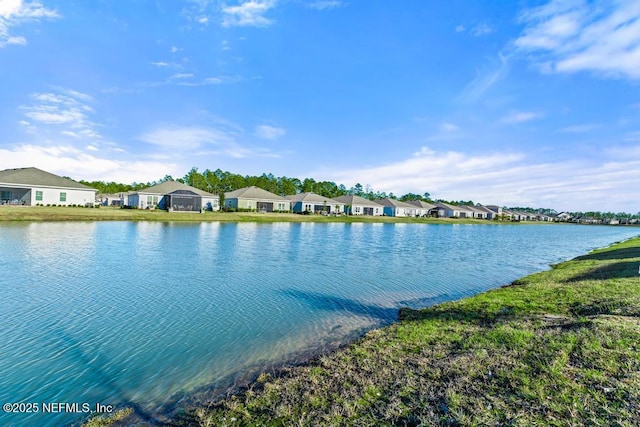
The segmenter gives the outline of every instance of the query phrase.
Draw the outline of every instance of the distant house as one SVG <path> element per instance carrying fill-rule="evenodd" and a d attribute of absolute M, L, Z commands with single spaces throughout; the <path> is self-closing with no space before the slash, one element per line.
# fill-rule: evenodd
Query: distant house
<path fill-rule="evenodd" d="M 33 167 L 10 169 L 0 171 L 0 205 L 26 205 L 31 206 L 40 205 L 78 205 L 95 204 L 97 190 L 84 185 L 65 177 L 59 176 Z"/>
<path fill-rule="evenodd" d="M 225 207 L 235 209 L 264 212 L 283 211 L 290 211 L 291 207 L 291 201 L 278 195 L 254 186 L 250 186 L 236 190 L 231 192 L 225 193 Z"/>
<path fill-rule="evenodd" d="M 571 220 L 573 216 L 570 213 L 566 212 L 562 212 L 558 214 L 557 214 L 555 218 L 556 218 L 555 221 L 564 222 L 570 221 Z"/>
<path fill-rule="evenodd" d="M 484 207 L 494 213 L 493 218 L 502 217 L 503 215 L 503 209 L 501 206 L 495 205 L 485 205 Z"/>
<path fill-rule="evenodd" d="M 345 204 L 345 212 L 349 215 L 360 215 L 383 216 L 383 206 L 375 202 L 356 195 L 346 195 L 337 197 L 334 199 Z"/>
<path fill-rule="evenodd" d="M 386 216 L 397 217 L 401 217 L 416 216 L 416 211 L 417 207 L 408 203 L 393 199 L 387 198 L 374 200 L 375 202 L 383 206 L 383 214 Z"/>
<path fill-rule="evenodd" d="M 491 220 L 496 219 L 497 213 L 485 206 L 481 205 L 476 205 L 474 208 L 478 210 L 482 211 L 485 213 L 485 217 L 483 218 Z"/>
<path fill-rule="evenodd" d="M 128 195 L 127 193 L 115 193 L 111 194 L 105 193 L 101 193 L 97 195 L 96 201 L 100 202 L 104 206 L 124 206 L 127 199 Z"/>
<path fill-rule="evenodd" d="M 439 202 L 435 203 L 434 207 L 429 211 L 430 215 L 441 218 L 464 218 L 472 216 L 469 211 L 463 207 L 451 205 L 446 203 Z"/>
<path fill-rule="evenodd" d="M 322 196 L 312 192 L 307 192 L 285 197 L 291 201 L 291 208 L 293 212 L 298 213 L 308 212 L 311 213 L 319 213 L 324 212 L 328 214 L 335 213 L 340 213 L 344 212 L 344 203 L 338 201 L 327 197 Z"/>
<path fill-rule="evenodd" d="M 416 208 L 415 212 L 416 216 L 421 216 L 421 217 L 429 215 L 429 211 L 435 207 L 435 205 L 421 200 L 413 200 L 411 201 L 407 201 L 406 203 L 410 204 L 416 207 Z"/>
<path fill-rule="evenodd" d="M 492 212 L 491 211 L 481 206 L 463 206 L 470 212 L 470 216 L 471 218 L 480 219 L 488 219 L 488 212 Z"/>
<path fill-rule="evenodd" d="M 216 211 L 220 209 L 219 202 L 219 196 L 207 192 L 177 181 L 167 181 L 144 189 L 129 193 L 127 197 L 127 205 L 141 209 L 152 209 L 156 208 L 170 211 L 185 212 L 199 212 L 202 210 L 211 210 Z"/>

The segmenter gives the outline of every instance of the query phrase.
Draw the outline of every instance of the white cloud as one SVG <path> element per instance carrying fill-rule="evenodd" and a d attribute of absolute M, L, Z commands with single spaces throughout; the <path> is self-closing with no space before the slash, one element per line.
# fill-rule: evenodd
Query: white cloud
<path fill-rule="evenodd" d="M 178 73 L 171 76 L 170 79 L 189 79 L 195 76 L 194 75 L 193 73 Z"/>
<path fill-rule="evenodd" d="M 265 27 L 272 24 L 272 20 L 264 16 L 267 12 L 275 6 L 276 0 L 249 0 L 241 3 L 235 6 L 230 6 L 224 5 L 222 8 L 223 16 L 222 25 L 226 27 L 237 26 L 250 26 Z"/>
<path fill-rule="evenodd" d="M 458 96 L 457 100 L 466 103 L 472 103 L 478 101 L 486 92 L 507 75 L 509 71 L 508 58 L 500 52 L 498 54 L 498 61 L 492 60 L 490 64 L 483 69 L 479 70 L 476 70 L 476 76 L 474 80 L 466 86 L 462 93 Z"/>
<path fill-rule="evenodd" d="M 55 92 L 30 94 L 33 104 L 19 107 L 25 117 L 30 119 L 29 125 L 34 129 L 38 127 L 42 130 L 55 130 L 64 135 L 76 138 L 100 138 L 100 134 L 95 129 L 98 125 L 91 121 L 89 116 L 93 114 L 94 110 L 88 103 L 93 101 L 93 96 L 72 90 L 61 88 Z"/>
<path fill-rule="evenodd" d="M 154 181 L 167 174 L 178 176 L 184 172 L 183 167 L 170 160 L 161 162 L 132 160 L 132 158 L 110 159 L 98 156 L 90 146 L 85 149 L 90 152 L 66 145 L 56 145 L 42 146 L 27 144 L 18 146 L 12 149 L 0 149 L 0 169 L 18 167 L 15 165 L 31 166 L 64 176 L 70 176 L 76 179 L 113 181 L 125 183 Z"/>
<path fill-rule="evenodd" d="M 171 53 L 177 53 L 180 49 L 178 47 L 174 46 L 172 46 L 170 50 Z"/>
<path fill-rule="evenodd" d="M 156 61 L 158 62 L 151 62 L 151 64 L 159 68 L 179 68 L 183 67 L 181 65 L 174 62 Z"/>
<path fill-rule="evenodd" d="M 499 121 L 503 122 L 501 123 L 514 124 L 521 123 L 533 120 L 542 117 L 542 113 L 530 112 L 515 111 L 510 113 Z"/>
<path fill-rule="evenodd" d="M 337 8 L 346 6 L 345 2 L 338 0 L 318 0 L 307 4 L 308 7 L 319 10 L 325 10 Z"/>
<path fill-rule="evenodd" d="M 365 168 L 345 168 L 340 172 L 328 171 L 317 171 L 311 174 L 320 178 L 348 184 L 359 182 L 369 184 L 378 191 L 393 192 L 397 194 L 430 192 L 432 197 L 453 200 L 473 200 L 481 203 L 514 206 L 546 207 L 561 210 L 592 210 L 637 211 L 637 184 L 640 180 L 640 150 L 636 150 L 634 157 L 626 150 L 625 157 L 610 159 L 603 153 L 602 159 L 587 161 L 537 161 L 519 153 L 500 152 L 474 155 L 455 151 L 434 151 L 424 146 L 420 151 L 406 160 Z"/>
<path fill-rule="evenodd" d="M 470 32 L 473 36 L 478 37 L 489 34 L 495 31 L 495 30 L 485 23 L 483 23 L 476 26 L 470 30 Z"/>
<path fill-rule="evenodd" d="M 464 32 L 465 30 L 465 29 L 464 25 L 457 25 L 455 29 L 456 34 L 457 33 Z"/>
<path fill-rule="evenodd" d="M 171 156 L 194 155 L 199 157 L 207 155 L 215 155 L 234 158 L 257 157 L 276 157 L 280 155 L 265 148 L 244 146 L 237 141 L 239 133 L 236 129 L 230 126 L 225 126 L 221 123 L 222 127 L 218 128 L 209 127 L 167 126 L 158 127 L 142 135 L 137 139 L 154 145 L 163 151 L 157 154 L 169 153 Z"/>
<path fill-rule="evenodd" d="M 559 130 L 562 132 L 571 133 L 584 133 L 592 131 L 597 129 L 601 127 L 599 124 L 583 124 L 579 125 L 573 125 L 565 127 Z"/>
<path fill-rule="evenodd" d="M 21 0 L 0 0 L 0 48 L 9 45 L 26 45 L 27 41 L 25 37 L 21 36 L 15 36 L 10 33 L 10 29 L 29 22 L 38 22 L 42 19 L 55 19 L 61 17 L 56 10 L 46 8 L 36 1 L 29 2 L 25 2 Z"/>
<path fill-rule="evenodd" d="M 543 72 L 569 73 L 583 71 L 588 71 L 602 76 L 632 79 L 640 79 L 640 1 L 624 1 L 604 0 L 589 2 L 576 0 L 566 1 L 553 0 L 542 6 L 526 10 L 520 16 L 518 21 L 526 25 L 521 35 L 513 43 L 518 50 L 534 54 L 534 59 Z"/>
<path fill-rule="evenodd" d="M 270 140 L 274 140 L 279 138 L 285 135 L 286 131 L 282 128 L 275 127 L 267 125 L 260 125 L 255 128 L 254 133 L 257 137 Z"/>

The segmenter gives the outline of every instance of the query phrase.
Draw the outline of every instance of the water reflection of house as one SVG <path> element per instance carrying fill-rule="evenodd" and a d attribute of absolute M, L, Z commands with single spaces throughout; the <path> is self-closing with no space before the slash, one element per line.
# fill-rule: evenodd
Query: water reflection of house
<path fill-rule="evenodd" d="M 133 207 L 140 209 L 153 209 L 157 208 L 172 211 L 199 212 L 202 210 L 211 210 L 216 211 L 220 209 L 218 196 L 177 181 L 167 181 L 160 184 L 133 192 L 129 193 L 127 197 L 127 205 Z"/>
<path fill-rule="evenodd" d="M 334 198 L 338 201 L 344 203 L 345 207 L 345 213 L 349 215 L 358 215 L 381 216 L 383 215 L 383 206 L 375 202 L 356 195 L 345 195 Z"/>
<path fill-rule="evenodd" d="M 7 205 L 57 205 L 64 206 L 94 204 L 97 190 L 79 183 L 69 178 L 59 176 L 33 167 L 9 169 L 0 171 L 0 204 Z"/>
<path fill-rule="evenodd" d="M 291 201 L 291 208 L 293 212 L 298 213 L 308 212 L 311 213 L 319 213 L 324 212 L 328 214 L 340 213 L 344 212 L 344 203 L 338 201 L 327 197 L 322 196 L 312 192 L 307 192 L 285 197 Z"/>
<path fill-rule="evenodd" d="M 286 212 L 290 211 L 291 201 L 268 191 L 255 186 L 252 186 L 225 193 L 225 207 L 232 209 L 265 212 L 270 212 L 277 211 Z"/>

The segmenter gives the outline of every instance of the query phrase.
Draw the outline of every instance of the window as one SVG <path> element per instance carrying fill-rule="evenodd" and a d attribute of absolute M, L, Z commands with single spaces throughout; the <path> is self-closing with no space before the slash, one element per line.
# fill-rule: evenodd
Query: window
<path fill-rule="evenodd" d="M 43 199 L 43 192 L 41 191 L 36 191 L 35 200 L 38 201 L 42 201 Z"/>
<path fill-rule="evenodd" d="M 146 200 L 147 205 L 151 205 L 152 203 L 152 196 L 147 196 L 147 202 Z"/>
<path fill-rule="evenodd" d="M 11 191 L 0 191 L 0 199 L 10 199 L 12 194 Z"/>
<path fill-rule="evenodd" d="M 66 192 L 60 192 L 60 194 L 59 201 L 62 202 L 66 202 L 66 198 L 67 194 Z"/>

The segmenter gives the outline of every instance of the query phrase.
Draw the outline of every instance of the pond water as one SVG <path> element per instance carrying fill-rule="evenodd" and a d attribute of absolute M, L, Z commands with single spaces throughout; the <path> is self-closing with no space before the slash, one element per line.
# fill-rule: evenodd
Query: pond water
<path fill-rule="evenodd" d="M 60 222 L 0 224 L 0 403 L 38 404 L 38 413 L 19 414 L 0 412 L 0 425 L 57 425 L 74 422 L 86 415 L 84 406 L 132 404 L 150 418 L 197 391 L 226 386 L 261 367 L 298 359 L 313 352 L 335 347 L 371 329 L 396 321 L 399 306 L 419 307 L 470 295 L 502 285 L 555 263 L 639 234 L 638 228 L 565 225 L 492 225 L 229 223 Z M 78 404 L 62 408 L 56 403 Z"/>

